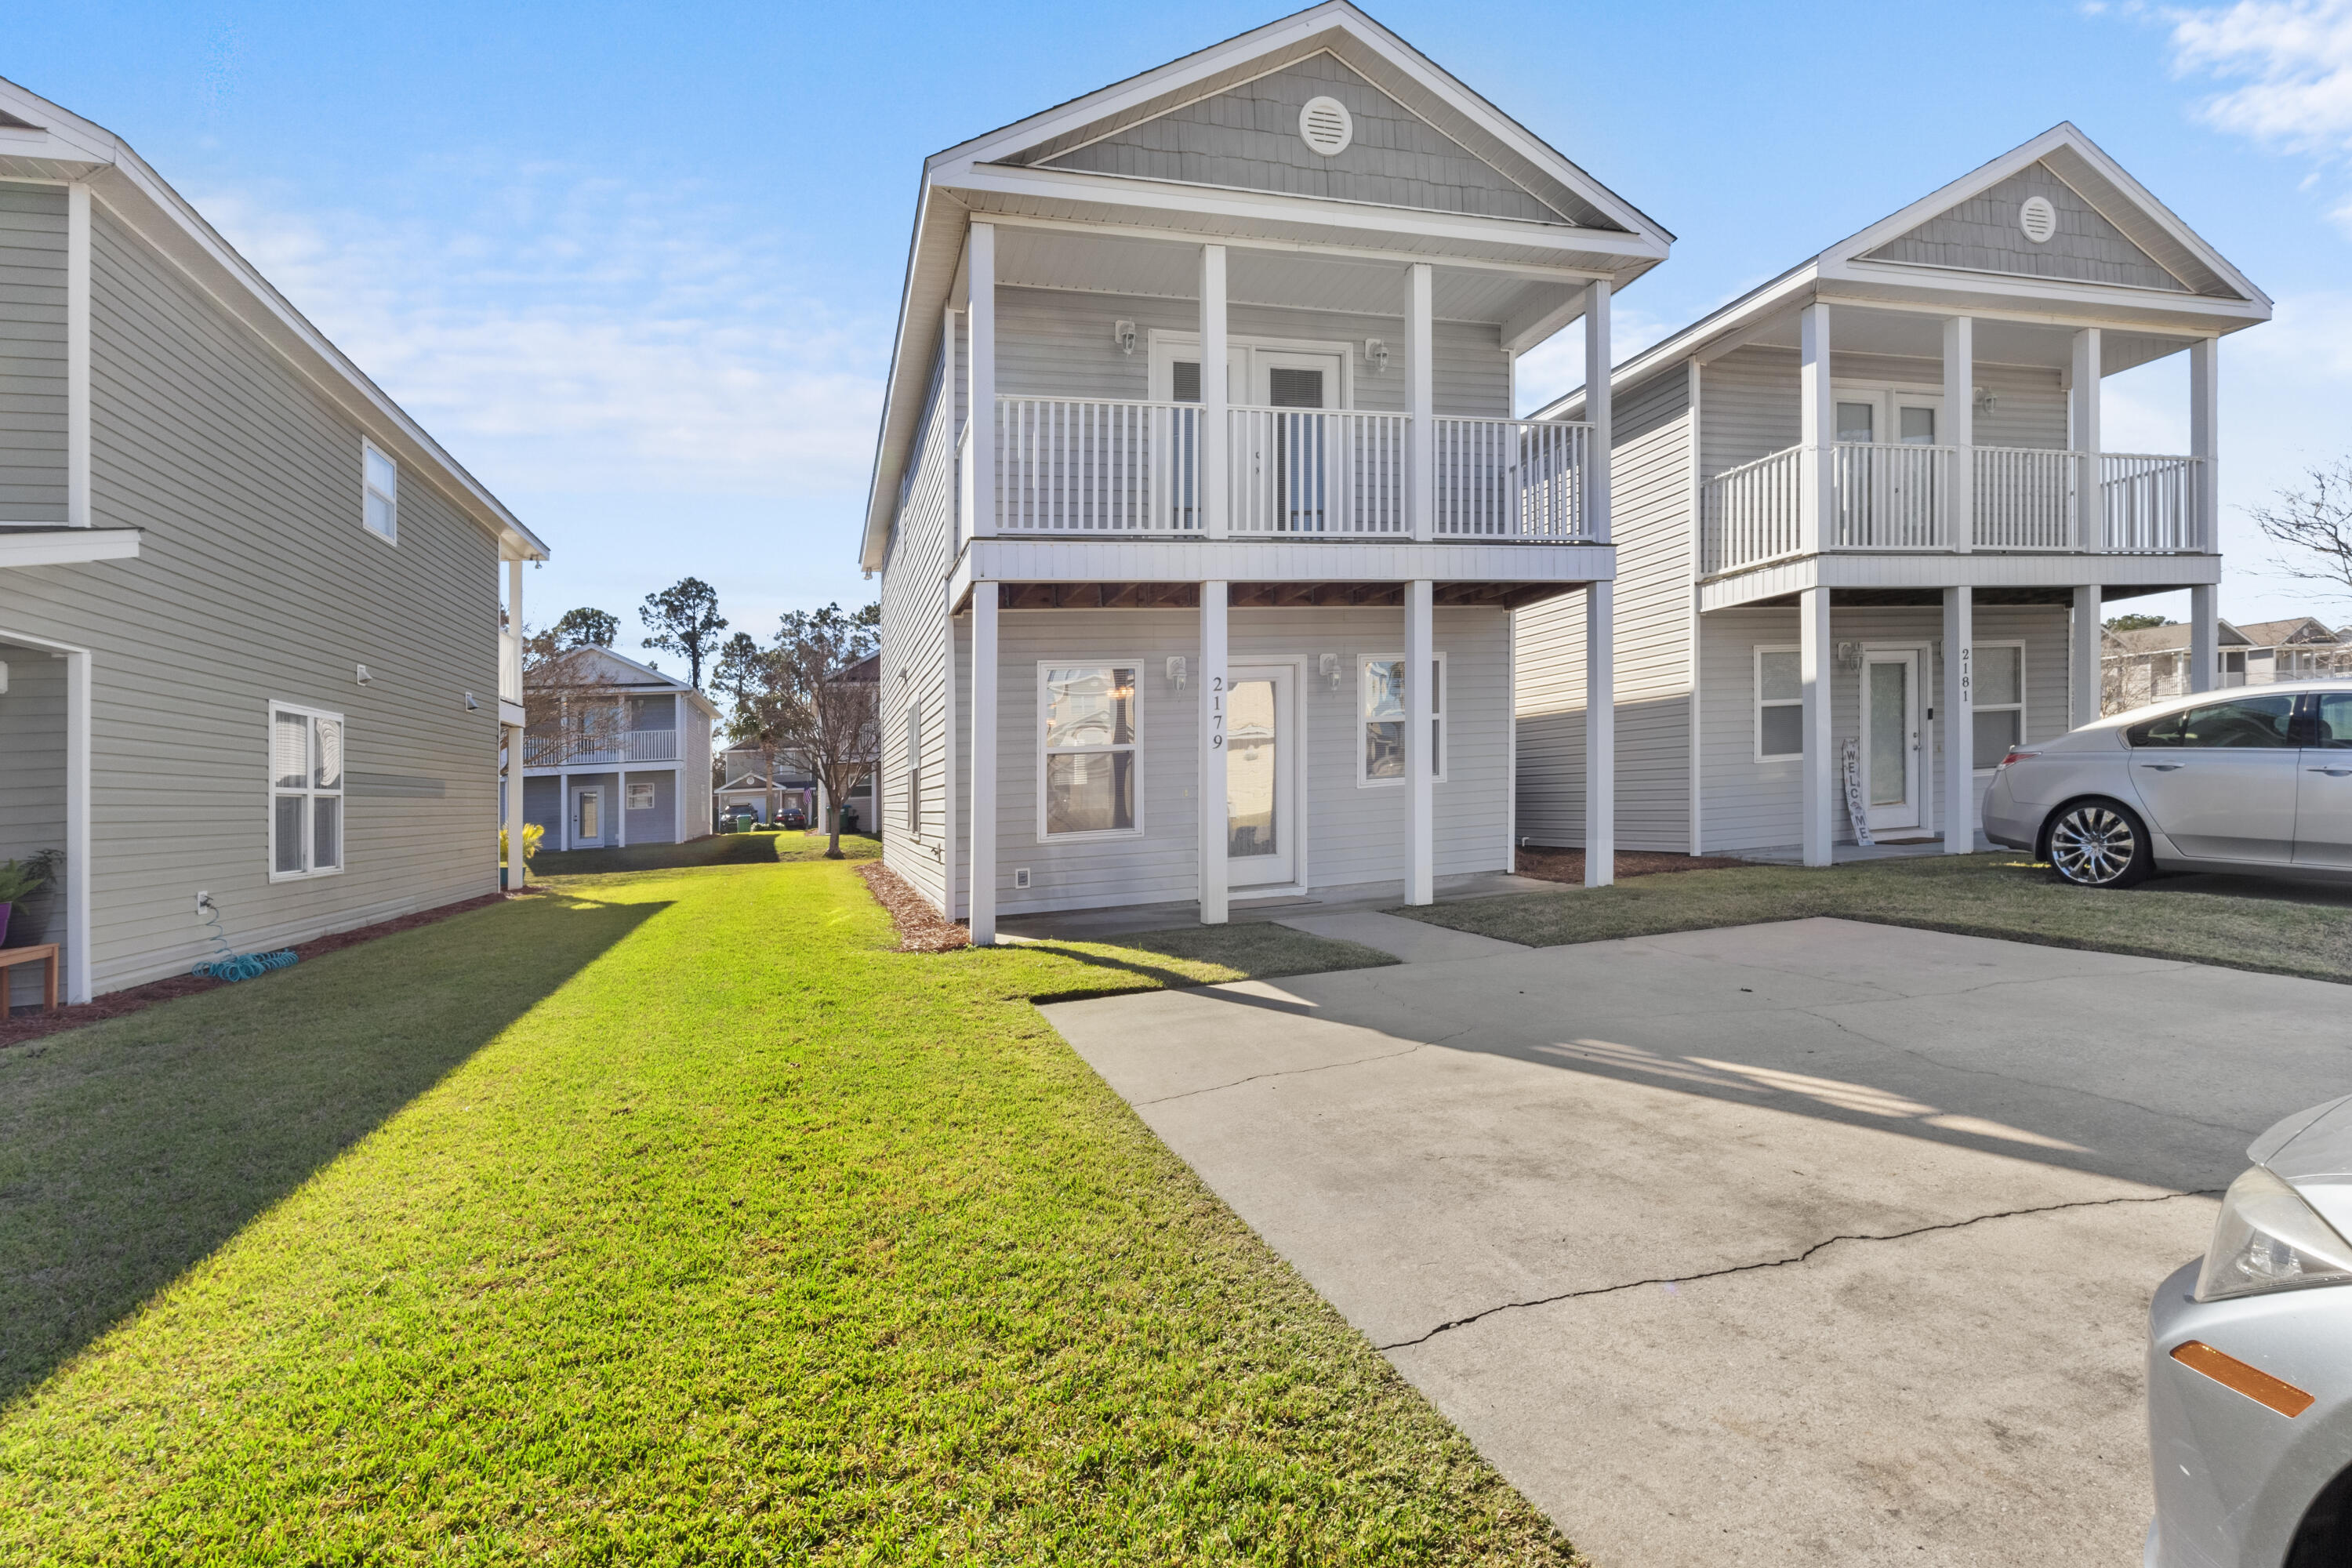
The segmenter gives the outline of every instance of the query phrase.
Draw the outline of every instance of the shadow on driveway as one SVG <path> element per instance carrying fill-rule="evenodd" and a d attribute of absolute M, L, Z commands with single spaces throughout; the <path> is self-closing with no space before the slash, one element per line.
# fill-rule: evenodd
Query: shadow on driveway
<path fill-rule="evenodd" d="M 333 953 L 289 970 L 0 1052 L 0 1407 L 11 1402 L 425 1091 L 666 905 L 596 903 L 557 896 L 509 902 Z"/>

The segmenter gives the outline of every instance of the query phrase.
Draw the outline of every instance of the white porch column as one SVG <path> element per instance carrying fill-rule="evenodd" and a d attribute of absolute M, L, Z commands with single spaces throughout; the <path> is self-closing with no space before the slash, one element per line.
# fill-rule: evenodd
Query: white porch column
<path fill-rule="evenodd" d="M 1404 748 L 1408 784 L 1404 903 L 1423 906 L 1433 902 L 1435 749 L 1435 652 L 1433 643 L 1433 582 L 1421 579 L 1406 582 L 1404 603 L 1406 743 Z"/>
<path fill-rule="evenodd" d="M 1224 539 L 1229 531 L 1231 496 L 1231 435 L 1229 411 L 1234 390 L 1228 384 L 1227 250 L 1223 245 L 1211 245 L 1201 247 L 1200 297 L 1201 496 L 1202 531 L 1205 538 Z"/>
<path fill-rule="evenodd" d="M 1223 924 L 1228 921 L 1228 873 L 1229 837 L 1226 748 L 1228 642 L 1228 584 L 1223 581 L 1210 581 L 1200 584 L 1200 718 L 1202 743 L 1199 780 L 1199 857 L 1198 878 L 1202 924 Z"/>
<path fill-rule="evenodd" d="M 1945 491 L 1948 510 L 1948 536 L 1953 549 L 1965 552 L 1973 548 L 1975 512 L 1973 501 L 1973 319 L 1964 316 L 1947 319 L 1944 323 L 1942 353 L 1943 382 L 1943 429 L 1937 432 L 1939 443 L 1954 448 Z"/>
<path fill-rule="evenodd" d="M 1412 540 L 1429 540 L 1434 533 L 1435 479 L 1433 327 L 1433 266 L 1416 262 L 1408 268 L 1409 295 L 1407 313 L 1408 385 L 1407 389 L 1408 530 Z"/>
<path fill-rule="evenodd" d="M 2070 657 L 2070 728 L 2079 728 L 2099 719 L 2102 708 L 2104 656 L 2102 617 L 2103 591 L 2098 585 L 2081 585 L 2074 590 Z"/>
<path fill-rule="evenodd" d="M 1611 374 L 1612 360 L 1611 283 L 1606 279 L 1595 279 L 1586 287 L 1583 318 L 1586 372 L 1586 420 L 1591 427 L 1586 483 L 1587 528 L 1591 541 L 1603 543 L 1612 542 L 1611 482 L 1612 402 Z"/>
<path fill-rule="evenodd" d="M 943 589 L 944 644 L 942 797 L 942 913 L 951 922 L 961 913 L 957 889 L 959 811 L 957 760 L 960 749 L 957 736 L 958 656 L 954 628 L 952 584 Z"/>
<path fill-rule="evenodd" d="M 616 847 L 624 848 L 627 847 L 626 826 L 628 779 L 625 768 L 615 768 L 615 790 L 619 799 L 614 803 L 614 818 Z M 683 801 L 675 804 L 682 808 Z"/>
<path fill-rule="evenodd" d="M 1974 851 L 1978 822 L 1974 782 L 1973 675 L 1973 590 L 1968 586 L 1945 588 L 1943 612 L 1944 689 L 1939 708 L 1946 761 L 1944 793 L 1945 851 L 1948 854 L 1967 854 Z"/>
<path fill-rule="evenodd" d="M 1799 549 L 1805 553 L 1818 552 L 1835 513 L 1834 468 L 1831 449 L 1837 429 L 1832 367 L 1830 306 L 1817 301 L 1801 310 L 1801 420 Z M 1825 625 L 1827 610 L 1824 597 L 1822 613 Z"/>
<path fill-rule="evenodd" d="M 1613 883 L 1614 813 L 1613 582 L 1592 582 L 1586 586 L 1585 647 L 1586 652 L 1585 861 L 1584 885 L 1593 889 Z"/>
<path fill-rule="evenodd" d="M 69 526 L 92 527 L 91 484 L 91 291 L 92 213 L 90 186 L 79 180 L 68 185 L 68 213 L 67 256 L 67 507 Z"/>
<path fill-rule="evenodd" d="M 999 668 L 999 585 L 992 580 L 972 584 L 971 742 L 971 864 L 969 898 L 971 942 L 977 946 L 992 945 L 995 940 L 997 889 L 996 800 L 998 779 L 997 693 Z"/>
<path fill-rule="evenodd" d="M 1829 866 L 1832 860 L 1833 800 L 1840 769 L 1832 750 L 1831 589 L 1814 586 L 1800 593 L 1801 695 L 1803 729 L 1801 782 L 1802 860 L 1806 866 Z"/>
<path fill-rule="evenodd" d="M 2214 585 L 2202 585 L 2190 588 L 2190 666 L 2189 673 L 2189 691 L 2195 692 L 2212 690 L 2218 686 L 2218 588 Z"/>
<path fill-rule="evenodd" d="M 970 228 L 967 245 L 968 300 L 967 305 L 967 441 L 966 451 L 967 537 L 982 537 L 998 532 L 997 482 L 997 439 L 994 313 L 995 295 L 995 225 L 974 223 Z"/>
<path fill-rule="evenodd" d="M 509 850 L 509 873 L 506 883 L 509 890 L 520 890 L 527 882 L 528 871 L 524 850 L 524 728 L 511 725 L 505 730 L 508 761 L 504 825 Z"/>
<path fill-rule="evenodd" d="M 2197 538 L 2202 550 L 2210 552 L 2219 552 L 2218 524 L 2218 339 L 2204 339 L 2192 343 L 2189 352 L 2190 384 L 2190 454 L 2196 460 L 2193 480 Z"/>
<path fill-rule="evenodd" d="M 2077 548 L 2085 551 L 2102 551 L 2105 543 L 2105 511 L 2101 483 L 2101 330 L 2088 327 L 2074 333 L 2070 375 L 2070 419 L 2072 445 L 2081 456 L 2082 468 L 2078 482 Z"/>
<path fill-rule="evenodd" d="M 570 819 L 572 801 L 568 772 L 559 772 L 559 849 L 568 851 L 572 847 L 570 834 Z"/>

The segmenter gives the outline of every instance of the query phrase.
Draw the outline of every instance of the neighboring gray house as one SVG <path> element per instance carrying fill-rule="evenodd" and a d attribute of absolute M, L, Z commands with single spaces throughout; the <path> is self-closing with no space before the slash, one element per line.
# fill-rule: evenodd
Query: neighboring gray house
<path fill-rule="evenodd" d="M 1588 584 L 1604 639 L 1611 575 L 1604 407 L 1587 429 L 1512 419 L 1514 357 L 1578 320 L 1605 345 L 1610 296 L 1666 257 L 1668 233 L 1352 5 L 1333 0 L 939 153 L 925 166 L 866 520 L 862 563 L 882 574 L 881 814 L 887 863 L 985 942 L 999 913 L 1184 900 L 1221 922 L 1234 901 L 1369 883 L 1427 903 L 1436 877 L 1507 869 L 1512 847 L 1511 612 Z M 1605 847 L 1611 810 L 1602 789 L 1585 830 Z"/>
<path fill-rule="evenodd" d="M 2104 604 L 2187 588 L 2194 682 L 2211 686 L 2216 667 L 2218 346 L 2222 336 L 2269 319 L 2268 299 L 2073 125 L 2063 124 L 1783 274 L 1612 369 L 1616 578 L 1614 679 L 1619 843 L 1689 853 L 1787 850 L 1823 865 L 1861 820 L 1879 841 L 1933 838 L 1966 853 L 1990 771 L 2011 744 L 2055 734 L 2099 715 Z M 1519 831 L 1536 844 L 1578 844 L 1584 808 L 1586 633 L 1573 601 L 1525 609 L 1517 616 Z M 2102 378 L 2170 356 L 2189 381 L 2188 452 L 2111 453 L 2099 434 Z M 1580 393 L 1549 411 L 1573 420 L 1586 412 Z"/>
<path fill-rule="evenodd" d="M 2218 622 L 2216 685 L 2231 688 L 2352 674 L 2352 642 L 2314 617 L 2300 616 L 2257 623 Z M 2169 623 L 2158 626 L 2105 632 L 2105 710 L 2114 712 L 2191 691 L 2192 628 L 2186 624 Z"/>
<path fill-rule="evenodd" d="M 520 724 L 519 658 L 501 628 L 500 569 L 519 599 L 520 564 L 546 548 L 296 310 L 147 164 L 112 134 L 11 83 L 0 80 L 0 858 L 62 848 L 64 885 L 9 941 L 58 940 L 72 1000 L 182 972 L 215 951 L 194 913 L 199 890 L 214 896 L 230 941 L 257 951 L 495 891 L 500 726 Z"/>
<path fill-rule="evenodd" d="M 625 847 L 631 843 L 675 843 L 706 836 L 711 831 L 712 730 L 719 712 L 709 699 L 689 683 L 606 648 L 587 648 L 573 657 L 584 668 L 570 675 L 571 693 L 559 702 L 534 696 L 530 728 L 525 732 L 524 818 L 546 830 L 542 849 Z M 565 710 L 541 713 L 551 705 Z"/>

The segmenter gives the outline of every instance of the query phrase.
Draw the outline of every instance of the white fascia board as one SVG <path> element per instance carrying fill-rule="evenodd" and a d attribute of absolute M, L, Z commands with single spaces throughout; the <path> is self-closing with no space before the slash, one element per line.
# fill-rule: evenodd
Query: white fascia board
<path fill-rule="evenodd" d="M 1727 609 L 1812 588 L 1909 589 L 2097 586 L 2157 589 L 2213 584 L 2221 579 L 2221 557 L 2210 554 L 2153 555 L 2060 552 L 2028 553 L 1842 552 L 1788 560 L 1703 580 L 1698 586 L 1702 611 Z"/>
<path fill-rule="evenodd" d="M 969 542 L 950 574 L 950 603 L 958 603 L 977 582 L 1340 582 L 1391 583 L 1426 578 L 1440 582 L 1511 582 L 1533 584 L 1612 581 L 1617 568 L 1614 546 L 1586 543 L 1543 544 L 1234 540 L 1100 541 L 988 537 Z"/>
<path fill-rule="evenodd" d="M 75 528 L 33 524 L 37 531 L 23 532 L 0 531 L 0 568 L 58 565 L 136 558 L 140 552 L 141 530 L 132 528 Z M 12 526 L 0 523 L 0 531 Z"/>
<path fill-rule="evenodd" d="M 547 560 L 549 548 L 297 310 L 122 138 L 0 78 L 0 109 L 41 126 L 37 132 L 4 132 L 0 161 L 35 160 L 55 164 L 66 178 L 84 181 L 113 214 L 173 264 L 232 318 L 251 330 L 375 441 L 421 475 L 436 476 L 449 499 L 499 542 L 502 552 L 524 559 Z"/>
<path fill-rule="evenodd" d="M 2232 331 L 2269 321 L 2272 310 L 2267 300 L 2242 300 L 2126 286 L 2015 276 L 1899 262 L 1825 259 L 1817 266 L 1823 285 L 1823 293 L 1843 303 L 1850 292 L 1863 304 L 1862 290 L 1870 290 L 1869 300 L 1899 307 L 1911 300 L 1921 310 L 1969 310 L 1981 301 L 2030 315 L 2091 325 L 2162 326 L 2169 323 L 2198 333 Z"/>
<path fill-rule="evenodd" d="M 952 193 L 966 191 L 1045 201 L 1088 202 L 1134 206 L 1144 211 L 1185 214 L 1224 223 L 1291 224 L 1360 231 L 1370 236 L 1401 235 L 1448 244 L 1507 246 L 1565 253 L 1610 255 L 1654 263 L 1667 256 L 1666 243 L 1651 236 L 1507 218 L 1483 217 L 1230 187 L 1204 186 L 1099 173 L 991 164 L 934 177 L 935 187 Z M 1440 254 L 1418 258 L 1444 263 Z"/>

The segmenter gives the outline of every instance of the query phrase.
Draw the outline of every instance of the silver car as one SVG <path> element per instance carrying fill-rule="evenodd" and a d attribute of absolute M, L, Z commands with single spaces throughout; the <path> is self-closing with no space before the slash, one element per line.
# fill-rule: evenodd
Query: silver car
<path fill-rule="evenodd" d="M 2148 1568 L 2313 1568 L 2352 1563 L 2352 1097 L 2286 1118 L 2253 1142 L 2248 1153 L 2256 1163 L 2227 1190 L 2208 1254 L 2165 1279 L 2150 1310 L 2147 1383 L 2155 1508 L 2144 1560 Z"/>
<path fill-rule="evenodd" d="M 2202 693 L 2155 703 L 2009 752 L 1998 765 L 1983 805 L 1983 831 L 1992 841 L 2046 858 L 2064 879 L 2091 888 L 2121 888 L 2141 881 L 2158 868 L 2352 879 L 2352 681 L 2328 680 Z"/>

